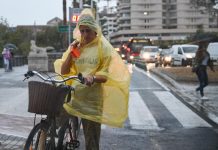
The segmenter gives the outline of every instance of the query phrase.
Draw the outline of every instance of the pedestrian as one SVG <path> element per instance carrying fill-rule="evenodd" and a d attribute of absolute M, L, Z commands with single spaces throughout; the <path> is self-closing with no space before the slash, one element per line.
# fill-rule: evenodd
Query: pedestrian
<path fill-rule="evenodd" d="M 12 71 L 13 70 L 12 61 L 14 54 L 12 51 L 14 49 L 9 49 L 10 54 L 9 65 L 9 71 Z"/>
<path fill-rule="evenodd" d="M 201 99 L 208 99 L 204 94 L 204 88 L 208 85 L 208 81 L 207 66 L 209 66 L 211 70 L 215 72 L 214 68 L 213 67 L 213 62 L 211 61 L 209 52 L 206 49 L 206 43 L 204 42 L 200 42 L 199 45 L 199 47 L 196 53 L 195 57 L 192 71 L 196 73 L 197 77 L 198 77 L 199 85 L 196 89 L 196 92 L 200 91 Z"/>
<path fill-rule="evenodd" d="M 10 67 L 9 64 L 10 66 L 9 62 L 11 58 L 11 54 L 9 49 L 8 48 L 4 48 L 2 52 L 3 59 L 4 63 L 5 72 L 9 72 L 10 71 Z"/>
<path fill-rule="evenodd" d="M 102 34 L 101 30 L 94 18 L 91 9 L 84 9 L 81 14 L 78 22 L 73 34 L 75 40 L 63 55 L 61 59 L 56 60 L 54 64 L 56 72 L 66 76 L 82 73 L 85 81 L 85 85 L 75 81 L 67 83 L 75 87 L 75 92 L 72 93 L 72 98 L 70 102 L 64 104 L 64 109 L 71 115 L 80 117 L 82 122 L 85 140 L 86 150 L 99 150 L 99 146 L 101 130 L 101 124 L 110 125 L 116 127 L 122 127 L 125 120 L 126 120 L 128 112 L 128 103 L 129 89 L 130 75 L 126 66 L 119 55 Z"/>

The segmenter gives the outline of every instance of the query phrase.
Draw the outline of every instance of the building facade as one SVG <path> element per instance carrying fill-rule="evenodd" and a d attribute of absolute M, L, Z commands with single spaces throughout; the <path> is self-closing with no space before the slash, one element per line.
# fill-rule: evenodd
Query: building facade
<path fill-rule="evenodd" d="M 120 43 L 127 41 L 133 37 L 141 37 L 150 38 L 154 40 L 183 40 L 192 34 L 193 34 L 201 27 L 207 32 L 218 32 L 218 17 L 209 13 L 202 8 L 197 8 L 190 5 L 190 0 L 137 0 L 118 0 L 117 7 L 117 31 L 110 35 L 110 40 L 113 45 L 120 45 Z"/>
<path fill-rule="evenodd" d="M 109 40 L 110 40 L 110 36 L 108 35 L 112 35 L 111 34 L 116 32 L 117 30 L 117 23 L 116 18 L 117 20 L 116 13 L 116 8 L 112 7 L 109 8 L 105 7 L 104 8 L 99 15 L 99 20 L 102 30 L 103 35 Z"/>

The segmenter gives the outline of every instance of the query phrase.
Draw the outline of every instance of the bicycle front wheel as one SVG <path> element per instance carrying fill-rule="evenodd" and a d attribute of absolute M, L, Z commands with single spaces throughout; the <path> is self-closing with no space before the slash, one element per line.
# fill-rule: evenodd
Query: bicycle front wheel
<path fill-rule="evenodd" d="M 48 132 L 48 127 L 47 125 L 43 123 L 38 123 L 40 124 L 35 125 L 33 129 L 31 131 L 26 141 L 24 148 L 24 150 L 38 150 L 42 149 L 49 150 L 50 145 L 46 143 L 46 140 Z"/>

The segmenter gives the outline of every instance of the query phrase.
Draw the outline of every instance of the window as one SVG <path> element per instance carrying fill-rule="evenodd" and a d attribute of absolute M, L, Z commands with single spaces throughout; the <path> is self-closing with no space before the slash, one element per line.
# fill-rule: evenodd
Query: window
<path fill-rule="evenodd" d="M 180 47 L 178 49 L 178 54 L 181 54 L 182 56 L 182 51 Z"/>
<path fill-rule="evenodd" d="M 145 23 L 149 23 L 149 19 L 145 19 Z"/>
<path fill-rule="evenodd" d="M 171 19 L 170 22 L 170 24 L 176 24 L 177 23 L 177 19 Z"/>

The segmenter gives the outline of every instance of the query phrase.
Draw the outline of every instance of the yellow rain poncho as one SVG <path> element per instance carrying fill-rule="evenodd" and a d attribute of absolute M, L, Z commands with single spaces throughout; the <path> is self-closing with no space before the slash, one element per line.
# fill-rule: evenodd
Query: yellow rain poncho
<path fill-rule="evenodd" d="M 130 75 L 126 65 L 124 63 L 118 54 L 111 45 L 102 35 L 99 27 L 92 16 L 88 12 L 84 11 L 81 14 L 78 24 L 74 31 L 74 38 L 81 42 L 80 34 L 78 29 L 80 25 L 86 25 L 97 33 L 97 37 L 90 43 L 86 45 L 80 49 L 81 54 L 79 58 L 74 61 L 72 66 L 70 69 L 70 73 L 65 76 L 74 75 L 81 73 L 85 76 L 89 74 L 98 75 L 103 75 L 107 77 L 107 83 L 94 83 L 91 87 L 87 86 L 75 81 L 67 83 L 75 87 L 75 91 L 72 95 L 72 99 L 69 103 L 65 103 L 64 106 L 65 110 L 70 114 L 76 116 L 90 120 L 101 123 L 121 128 L 128 115 L 129 84 L 130 80 Z M 66 59 L 70 51 L 69 47 L 68 50 L 63 54 L 62 58 L 55 61 L 54 65 L 56 73 L 60 73 L 60 69 L 62 64 Z"/>

